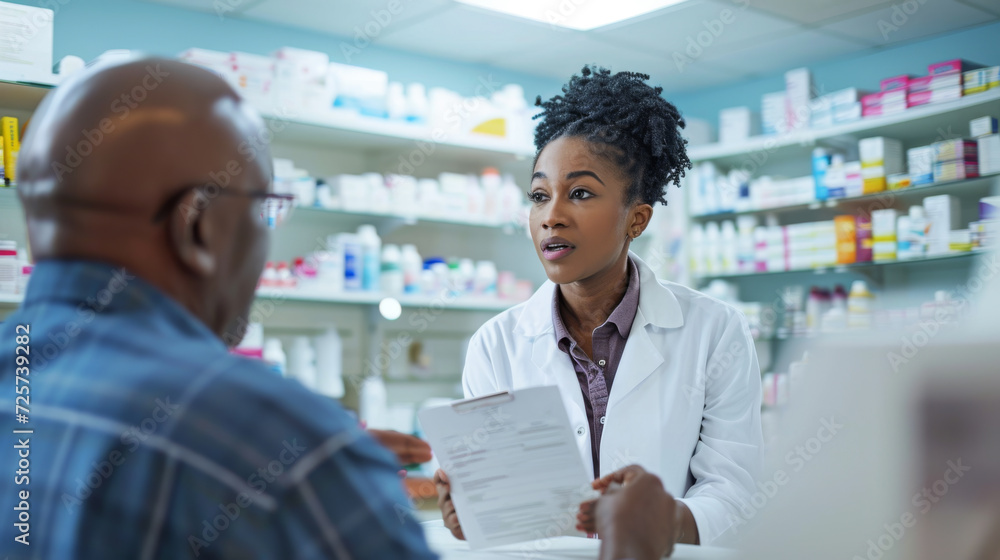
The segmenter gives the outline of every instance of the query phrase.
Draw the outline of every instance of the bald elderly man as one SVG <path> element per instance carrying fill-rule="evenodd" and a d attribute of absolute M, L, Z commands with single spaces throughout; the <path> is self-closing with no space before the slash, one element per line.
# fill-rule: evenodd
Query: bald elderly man
<path fill-rule="evenodd" d="M 18 193 L 25 212 L 32 252 L 37 262 L 23 305 L 0 328 L 0 372 L 5 410 L 0 421 L 6 440 L 0 451 L 3 549 L 14 558 L 91 559 L 128 558 L 432 558 L 401 487 L 396 457 L 363 431 L 339 405 L 275 374 L 262 364 L 230 355 L 223 340 L 239 341 L 268 249 L 268 226 L 283 219 L 290 201 L 271 193 L 271 164 L 262 121 L 226 83 L 206 70 L 170 60 L 146 59 L 86 70 L 51 92 L 34 115 L 20 154 Z M 408 460 L 429 460 L 429 449 L 386 433 L 375 434 Z M 30 386 L 30 402 L 23 400 L 28 422 L 15 423 L 15 391 L 23 395 Z"/>

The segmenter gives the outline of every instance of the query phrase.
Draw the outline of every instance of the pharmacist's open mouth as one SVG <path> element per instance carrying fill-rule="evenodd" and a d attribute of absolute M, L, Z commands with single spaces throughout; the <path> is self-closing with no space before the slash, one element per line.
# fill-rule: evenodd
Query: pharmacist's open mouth
<path fill-rule="evenodd" d="M 539 244 L 544 257 L 550 261 L 562 258 L 566 256 L 575 250 L 576 246 L 565 239 L 560 237 L 551 237 L 544 240 Z"/>

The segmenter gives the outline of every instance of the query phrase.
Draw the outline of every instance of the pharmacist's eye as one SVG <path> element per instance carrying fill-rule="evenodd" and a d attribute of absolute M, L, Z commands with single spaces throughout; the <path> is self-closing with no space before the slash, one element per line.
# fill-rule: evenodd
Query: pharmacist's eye
<path fill-rule="evenodd" d="M 585 200 L 590 198 L 594 196 L 593 194 L 583 189 L 577 189 L 572 191 L 570 195 L 571 199 Z"/>
<path fill-rule="evenodd" d="M 533 192 L 529 191 L 525 194 L 527 194 L 528 200 L 534 203 L 538 203 L 544 201 L 545 197 L 544 193 L 540 191 L 535 191 Z"/>

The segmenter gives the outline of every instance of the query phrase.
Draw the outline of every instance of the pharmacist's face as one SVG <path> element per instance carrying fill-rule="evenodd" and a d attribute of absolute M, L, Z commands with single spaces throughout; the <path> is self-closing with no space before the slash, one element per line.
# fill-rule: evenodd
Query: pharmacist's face
<path fill-rule="evenodd" d="M 550 280 L 558 284 L 565 284 L 588 279 L 612 266 L 627 250 L 626 232 L 631 211 L 625 200 L 628 183 L 626 176 L 610 157 L 595 153 L 593 144 L 579 137 L 561 137 L 547 144 L 539 155 L 533 172 L 529 195 L 531 206 L 529 224 L 536 251 Z"/>

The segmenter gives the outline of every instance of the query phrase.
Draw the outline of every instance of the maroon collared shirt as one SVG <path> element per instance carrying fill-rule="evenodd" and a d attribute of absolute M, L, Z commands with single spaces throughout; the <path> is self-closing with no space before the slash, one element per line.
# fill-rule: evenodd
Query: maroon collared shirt
<path fill-rule="evenodd" d="M 573 364 L 583 396 L 584 403 L 590 429 L 594 477 L 600 477 L 600 445 L 607 408 L 608 396 L 637 311 L 639 300 L 639 276 L 637 266 L 628 258 L 628 286 L 621 300 L 605 322 L 592 332 L 592 359 L 587 355 L 570 334 L 563 321 L 560 311 L 561 292 L 558 285 L 554 292 L 552 312 L 553 323 L 558 347 L 569 356 Z"/>

